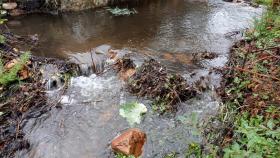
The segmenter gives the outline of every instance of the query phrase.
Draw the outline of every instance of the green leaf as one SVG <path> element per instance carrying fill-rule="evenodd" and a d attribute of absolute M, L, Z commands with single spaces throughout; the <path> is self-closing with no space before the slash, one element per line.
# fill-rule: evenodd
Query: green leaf
<path fill-rule="evenodd" d="M 272 130 L 273 129 L 275 125 L 273 121 L 273 119 L 270 119 L 267 123 L 267 127 L 271 129 Z"/>
<path fill-rule="evenodd" d="M 119 110 L 119 114 L 127 120 L 130 126 L 133 126 L 135 123 L 140 124 L 141 120 L 141 116 L 147 112 L 147 109 L 145 105 L 140 103 L 132 102 L 134 103 L 128 103 L 121 105 L 121 109 Z"/>

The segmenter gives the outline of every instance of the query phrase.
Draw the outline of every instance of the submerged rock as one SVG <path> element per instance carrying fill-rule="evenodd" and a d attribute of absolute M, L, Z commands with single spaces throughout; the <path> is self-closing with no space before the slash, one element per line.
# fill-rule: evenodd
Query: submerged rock
<path fill-rule="evenodd" d="M 48 64 L 41 67 L 40 71 L 42 75 L 43 83 L 46 83 L 46 89 L 49 90 L 55 90 L 60 88 L 63 87 L 64 83 L 65 82 L 63 77 L 60 72 L 57 66 L 52 64 Z"/>
<path fill-rule="evenodd" d="M 108 54 L 108 53 L 111 48 L 111 46 L 109 45 L 104 44 L 104 45 L 99 46 L 95 48 L 95 53 L 98 54 Z"/>
<path fill-rule="evenodd" d="M 102 73 L 105 67 L 106 61 L 108 58 L 109 51 L 111 48 L 111 46 L 107 45 L 101 45 L 90 51 L 85 53 L 70 54 L 70 61 L 74 63 L 79 65 L 80 70 L 82 73 L 82 75 L 86 75 L 87 76 L 94 73 L 99 74 L 97 73 Z"/>
<path fill-rule="evenodd" d="M 142 152 L 142 149 L 146 141 L 146 134 L 139 129 L 135 128 L 131 128 L 133 129 L 128 129 L 128 130 L 124 132 L 119 136 L 114 139 L 111 144 L 111 148 L 112 148 L 114 152 L 118 153 L 122 153 L 128 156 L 131 155 L 132 155 L 137 158 L 137 157 L 141 156 Z"/>

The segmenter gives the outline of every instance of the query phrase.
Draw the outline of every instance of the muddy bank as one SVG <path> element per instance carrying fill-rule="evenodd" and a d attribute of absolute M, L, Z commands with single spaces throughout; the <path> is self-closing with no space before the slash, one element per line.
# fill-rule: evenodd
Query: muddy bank
<path fill-rule="evenodd" d="M 58 104 L 57 99 L 50 102 L 47 99 L 46 93 L 48 89 L 47 84 L 51 84 L 55 88 L 59 88 L 66 89 L 67 75 L 74 75 L 78 71 L 75 65 L 62 60 L 40 57 L 33 56 L 27 53 L 20 51 L 20 48 L 25 47 L 23 48 L 29 47 L 30 50 L 37 45 L 38 39 L 33 36 L 29 36 L 23 37 L 15 35 L 9 32 L 2 25 L 1 30 L 1 35 L 5 38 L 5 42 L 0 44 L 1 58 L 1 66 L 0 87 L 1 102 L 0 107 L 0 129 L 1 133 L 0 138 L 0 157 L 13 157 L 16 151 L 29 148 L 29 141 L 25 138 L 25 134 L 22 129 L 30 118 L 37 118 Z M 43 68 L 49 65 L 53 65 L 59 71 L 55 72 L 61 75 L 58 79 L 65 81 L 63 87 L 58 87 L 57 80 L 51 80 L 55 76 L 46 75 L 50 72 L 42 72 Z M 26 57 L 25 61 L 21 64 L 23 56 Z M 13 74 L 17 67 L 19 68 L 15 74 Z M 62 89 L 61 94 L 64 93 Z"/>

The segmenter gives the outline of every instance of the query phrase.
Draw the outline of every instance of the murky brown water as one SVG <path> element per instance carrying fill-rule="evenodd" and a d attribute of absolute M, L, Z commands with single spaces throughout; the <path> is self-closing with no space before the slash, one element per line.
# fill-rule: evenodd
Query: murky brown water
<path fill-rule="evenodd" d="M 227 32 L 246 29 L 250 25 L 254 17 L 260 14 L 261 10 L 242 5 L 223 2 L 219 0 L 209 0 L 209 3 L 184 0 L 157 0 L 134 8 L 140 13 L 127 17 L 114 17 L 105 10 L 101 9 L 95 11 L 91 10 L 77 13 L 66 13 L 58 16 L 37 14 L 15 18 L 16 24 L 10 25 L 11 30 L 20 34 L 38 34 L 41 41 L 39 48 L 33 51 L 37 55 L 64 58 L 68 58 L 70 54 L 87 52 L 93 48 L 103 44 L 108 44 L 119 49 L 131 50 L 136 62 L 140 63 L 145 58 L 144 54 L 151 56 L 161 61 L 171 71 L 179 72 L 191 82 L 202 76 L 208 76 L 209 68 L 223 66 L 227 60 L 228 50 L 234 40 L 224 37 Z M 78 157 L 87 158 L 98 158 L 113 157 L 109 145 L 110 141 L 120 132 L 130 127 L 125 119 L 121 118 L 118 113 L 120 104 L 134 100 L 145 103 L 149 109 L 141 124 L 137 126 L 146 132 L 148 138 L 143 156 L 145 158 L 163 157 L 164 154 L 174 151 L 180 153 L 178 157 L 183 157 L 187 144 L 193 141 L 200 142 L 201 138 L 192 124 L 191 117 L 195 114 L 200 120 L 216 112 L 219 104 L 212 91 L 206 92 L 194 99 L 182 104 L 174 117 L 160 116 L 152 111 L 147 100 L 138 99 L 125 92 L 123 84 L 112 71 L 100 76 L 81 77 L 72 78 L 71 85 L 63 98 L 62 109 L 54 109 L 41 118 L 34 120 L 30 120 L 25 129 L 32 148 L 28 151 L 21 151 L 17 153 L 18 157 L 67 158 L 74 158 Z M 209 51 L 217 53 L 218 57 L 212 60 L 205 60 L 192 63 L 190 53 Z M 219 85 L 219 75 L 211 74 L 209 78 L 213 86 Z M 196 74 L 191 77 L 191 73 Z"/>

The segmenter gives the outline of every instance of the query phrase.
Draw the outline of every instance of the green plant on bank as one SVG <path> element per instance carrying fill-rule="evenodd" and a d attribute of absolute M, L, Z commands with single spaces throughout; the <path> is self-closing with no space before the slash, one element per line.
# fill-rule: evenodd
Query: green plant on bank
<path fill-rule="evenodd" d="M 257 44 L 256 42 L 258 48 L 264 48 L 274 46 L 277 44 L 275 40 L 275 39 L 280 38 L 280 10 L 272 10 L 270 9 L 265 13 L 261 19 L 257 20 L 255 20 L 254 29 L 247 32 L 246 35 L 246 39 L 249 40 L 256 40 Z"/>
<path fill-rule="evenodd" d="M 202 156 L 202 149 L 200 144 L 194 143 L 190 143 L 192 144 L 189 144 L 187 152 L 186 157 L 187 158 L 191 157 L 192 155 L 196 157 L 197 158 L 201 158 Z"/>
<path fill-rule="evenodd" d="M 272 89 L 269 89 L 269 86 L 264 89 L 253 90 L 259 83 L 258 82 L 262 77 L 269 76 L 268 81 L 271 76 L 277 77 L 277 74 L 273 76 L 271 67 L 274 67 L 279 70 L 279 66 L 272 60 L 262 60 L 265 56 L 260 56 L 268 54 L 275 57 L 275 49 L 271 50 L 270 48 L 279 48 L 280 30 L 280 9 L 272 9 L 269 5 L 267 12 L 263 14 L 262 18 L 258 20 L 255 20 L 254 29 L 248 30 L 245 39 L 247 43 L 254 45 L 258 48 L 256 52 L 243 51 L 247 49 L 241 47 L 234 50 L 234 64 L 233 68 L 239 67 L 243 70 L 249 70 L 247 71 L 239 71 L 235 70 L 231 77 L 227 78 L 225 92 L 227 96 L 222 107 L 222 113 L 219 114 L 216 119 L 222 122 L 228 129 L 232 129 L 232 135 L 225 136 L 220 144 L 208 144 L 205 147 L 211 146 L 215 148 L 215 145 L 220 150 L 214 150 L 208 154 L 199 144 L 190 144 L 187 156 L 188 157 L 192 156 L 197 158 L 204 157 L 217 157 L 212 155 L 218 155 L 227 158 L 263 158 L 261 157 L 274 158 L 279 157 L 280 153 L 280 118 L 280 109 L 279 105 L 271 100 L 277 100 L 277 96 Z M 207 135 L 208 140 L 217 139 L 214 132 Z M 271 4 L 271 0 L 259 0 L 256 2 L 263 4 Z M 272 84 L 280 84 L 275 79 Z M 249 64 L 244 66 L 244 61 Z M 254 110 L 259 110 L 258 112 L 254 112 Z M 263 52 L 260 50 L 266 50 Z M 221 137 L 219 134 L 216 135 Z M 257 75 L 262 75 L 261 77 Z"/>
<path fill-rule="evenodd" d="M 112 15 L 117 16 L 125 16 L 125 15 L 127 16 L 139 13 L 133 8 L 132 10 L 131 10 L 127 8 L 123 8 L 123 9 L 117 7 L 115 8 L 107 8 L 107 9 Z"/>
<path fill-rule="evenodd" d="M 189 144 L 187 152 L 185 157 L 188 158 L 216 158 L 217 156 L 215 154 L 216 150 L 215 152 L 213 151 L 210 152 L 212 153 L 205 153 L 203 150 L 202 146 L 200 144 L 196 143 L 193 143 Z"/>
<path fill-rule="evenodd" d="M 7 13 L 7 11 L 0 8 L 0 24 L 2 24 L 6 21 L 8 20 L 3 18 Z M 0 1 L 0 6 L 2 6 L 2 1 Z"/>
<path fill-rule="evenodd" d="M 0 9 L 0 25 L 7 21 L 8 20 L 3 18 L 7 13 L 7 11 L 5 10 Z M 2 35 L 0 35 L 0 44 L 4 44 L 5 42 L 5 37 Z M 2 1 L 0 1 L 0 5 L 2 6 Z"/>
<path fill-rule="evenodd" d="M 252 1 L 258 4 L 265 5 L 269 6 L 272 2 L 272 0 L 254 0 Z"/>
<path fill-rule="evenodd" d="M 259 158 L 264 157 L 272 157 L 270 158 L 276 157 L 280 155 L 280 127 L 275 126 L 280 123 L 280 120 L 276 120 L 272 118 L 270 119 L 266 119 L 262 116 L 250 117 L 248 113 L 244 113 L 236 116 L 237 119 L 235 123 L 234 123 L 237 128 L 235 131 L 235 135 L 238 139 L 231 145 L 227 148 L 224 149 L 225 154 L 224 155 L 225 158 L 229 158 L 234 157 L 238 158 L 249 157 Z"/>
<path fill-rule="evenodd" d="M 19 59 L 19 62 L 15 64 L 12 68 L 8 70 L 6 69 L 5 68 L 3 64 L 2 59 L 0 59 L 0 85 L 2 85 L 6 86 L 16 81 L 20 81 L 20 79 L 18 75 L 19 70 L 20 71 L 30 58 L 30 53 L 28 52 L 26 52 L 22 54 Z"/>
<path fill-rule="evenodd" d="M 127 156 L 121 153 L 116 153 L 115 158 L 135 158 L 135 157 L 131 155 L 129 156 Z"/>
<path fill-rule="evenodd" d="M 280 122 L 279 117 L 271 117 L 274 116 L 279 116 L 280 112 L 279 105 L 272 104 L 262 108 L 262 113 L 253 115 L 246 111 L 240 111 L 240 109 L 244 107 L 243 103 L 245 98 L 251 93 L 248 87 L 251 83 L 252 75 L 249 77 L 247 73 L 242 72 L 237 74 L 233 81 L 229 81 L 230 84 L 228 89 L 226 89 L 226 93 L 235 96 L 226 101 L 224 105 L 227 112 L 222 115 L 222 120 L 227 121 L 233 121 L 234 128 L 233 133 L 233 141 L 223 149 L 225 158 L 241 158 L 246 157 L 250 158 L 275 157 L 279 157 L 280 153 L 280 130 L 279 126 Z M 264 48 L 279 47 L 279 43 L 280 35 L 280 14 L 279 10 L 269 10 L 264 15 L 261 19 L 256 21 L 254 30 L 247 32 L 247 40 L 256 42 L 256 46 L 261 49 Z M 277 97 L 265 92 L 258 91 L 252 94 L 253 98 L 257 100 L 260 105 L 263 104 L 270 99 Z M 269 73 L 267 64 L 269 64 L 267 60 L 263 60 L 263 61 L 256 63 L 253 68 L 253 72 L 264 75 Z M 248 60 L 253 62 L 256 61 L 256 54 L 252 53 L 248 55 Z M 237 58 L 244 59 L 244 54 L 242 51 Z"/>

